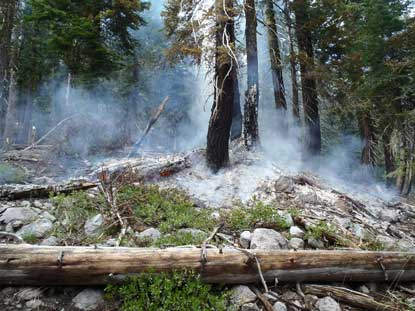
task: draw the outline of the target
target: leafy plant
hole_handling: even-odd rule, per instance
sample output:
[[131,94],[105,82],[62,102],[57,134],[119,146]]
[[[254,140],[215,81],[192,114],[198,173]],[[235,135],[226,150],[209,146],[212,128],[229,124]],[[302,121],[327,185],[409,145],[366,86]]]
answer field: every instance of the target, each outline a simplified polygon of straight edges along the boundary
[[319,240],[317,239],[335,240],[334,235],[335,237],[335,228],[324,221],[320,221],[317,225],[309,227],[306,232],[305,237],[306,239],[313,238]]
[[123,285],[108,285],[105,290],[107,300],[119,300],[121,304],[121,310],[126,311],[189,311],[193,310],[204,311],[217,311],[226,310],[228,299],[227,293],[220,293],[218,289],[214,288],[210,285],[203,283],[199,275],[194,272],[188,271],[174,272],[169,274],[165,273],[157,274],[149,272],[138,276],[129,278]]
[[27,235],[23,235],[23,237],[22,237],[24,241],[30,244],[35,244],[40,241],[39,240],[36,236],[37,235],[31,234],[25,234]]
[[152,246],[160,247],[165,246],[170,246],[191,245],[201,245],[205,239],[206,237],[205,235],[201,234],[197,234],[195,235],[188,232],[178,232],[176,233],[164,236],[161,238],[157,240],[152,243]]

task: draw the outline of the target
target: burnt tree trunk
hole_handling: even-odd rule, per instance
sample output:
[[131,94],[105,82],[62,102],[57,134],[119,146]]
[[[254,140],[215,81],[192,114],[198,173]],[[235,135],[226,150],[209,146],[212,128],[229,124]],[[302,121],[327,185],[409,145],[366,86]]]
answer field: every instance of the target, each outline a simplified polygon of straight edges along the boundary
[[371,118],[369,113],[363,112],[359,119],[359,124],[363,145],[361,157],[361,164],[371,166],[375,164],[375,155],[374,151],[375,139],[375,134]]
[[292,91],[292,109],[293,113],[294,121],[297,126],[301,125],[300,109],[299,100],[299,91],[297,77],[297,66],[295,52],[293,32],[292,21],[288,4],[288,0],[285,0],[285,13],[286,21],[288,29],[289,45],[290,63],[291,83]]
[[395,171],[395,162],[393,154],[391,148],[390,144],[391,142],[391,134],[392,134],[390,129],[386,129],[383,134],[382,137],[384,155],[385,167],[386,179],[386,183],[387,187],[392,187],[394,182],[394,178],[389,176],[391,173]]
[[236,69],[234,72],[233,70],[234,76],[234,98],[233,113],[232,118],[231,135],[231,139],[232,141],[237,139],[241,137],[242,135],[242,116],[241,107],[240,96],[239,81]]
[[8,97],[10,73],[10,65],[12,50],[12,37],[16,12],[18,5],[17,0],[1,0],[0,7],[2,19],[2,26],[0,29],[0,138],[3,137],[8,103]]
[[305,150],[310,157],[320,156],[321,150],[321,138],[320,119],[317,86],[316,80],[312,73],[314,69],[314,55],[311,30],[309,24],[309,19],[308,8],[309,4],[307,0],[295,0],[293,5],[295,14],[296,24],[296,30],[300,61],[301,80],[303,105],[306,130],[305,135]]
[[216,171],[227,164],[229,159],[229,146],[230,132],[232,121],[232,115],[234,103],[234,80],[236,67],[235,52],[235,36],[233,12],[233,0],[216,0],[215,6],[216,22],[216,27],[215,31],[216,35],[215,70],[215,97],[210,120],[207,138],[207,160],[209,167]]
[[10,73],[10,82],[8,94],[7,106],[7,110],[5,119],[4,136],[4,141],[9,145],[16,142],[17,134],[17,84],[16,80],[15,71],[12,69]]
[[255,0],[245,0],[244,7],[246,19],[246,27],[245,31],[246,41],[247,67],[247,90],[245,98],[244,115],[244,136],[245,146],[249,149],[253,148],[259,142],[258,123],[258,109],[259,87],[258,88],[259,80],[258,58],[257,35],[257,21],[255,4]]
[[[265,22],[267,30],[268,44],[271,65],[272,83],[273,81],[274,95],[276,108],[281,112],[285,113],[287,109],[287,104],[285,94],[285,89],[283,79],[281,58],[276,17],[275,13],[274,8],[273,0],[265,0]],[[287,126],[286,119],[281,117],[281,122],[280,126],[281,130],[286,130]]]

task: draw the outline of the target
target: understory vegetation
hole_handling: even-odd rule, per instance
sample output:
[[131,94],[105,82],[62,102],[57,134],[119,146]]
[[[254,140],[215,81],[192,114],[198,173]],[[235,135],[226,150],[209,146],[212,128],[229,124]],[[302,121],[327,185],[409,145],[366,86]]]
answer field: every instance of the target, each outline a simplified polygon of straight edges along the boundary
[[17,167],[13,165],[5,163],[0,163],[0,184],[16,184],[23,183],[26,178],[26,175],[23,169]]
[[228,308],[229,298],[229,292],[220,287],[216,287],[203,283],[199,275],[191,271],[176,271],[178,272],[155,274],[150,272],[128,279],[123,285],[109,285],[106,289],[106,298],[111,301],[115,300],[120,301],[122,311],[129,311],[144,310],[151,311],[188,311],[192,310],[207,311],[218,311],[233,310]]

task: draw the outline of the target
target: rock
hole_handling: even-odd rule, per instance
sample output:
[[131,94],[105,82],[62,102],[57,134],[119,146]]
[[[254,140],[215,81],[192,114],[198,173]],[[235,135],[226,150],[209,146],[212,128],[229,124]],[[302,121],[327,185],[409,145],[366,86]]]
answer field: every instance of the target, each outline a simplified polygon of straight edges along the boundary
[[278,213],[280,217],[282,217],[286,224],[286,225],[290,227],[294,225],[294,222],[292,217],[291,214],[285,211],[280,211],[276,212]]
[[105,246],[110,247],[116,247],[117,243],[117,239],[113,238],[108,239],[105,243]]
[[276,311],[287,311],[287,306],[282,302],[278,302],[280,301],[276,302],[273,306],[273,309]]
[[286,291],[284,291],[282,295],[282,299],[286,301],[293,301],[301,299],[301,297],[296,293],[290,290]]
[[251,241],[252,237],[252,236],[251,232],[247,231],[243,231],[240,235],[239,242],[242,247],[248,249],[250,246]]
[[341,199],[339,199],[335,201],[334,206],[337,209],[342,211],[347,214],[349,214],[353,211],[353,207],[347,202]]
[[297,193],[297,200],[304,204],[311,204],[315,205],[319,203],[319,198],[315,191],[312,189],[308,187],[301,187],[301,189],[299,189]]
[[319,299],[316,303],[315,307],[320,311],[340,311],[342,310],[340,306],[333,298],[329,297],[326,297]]
[[24,287],[20,289],[16,294],[17,301],[27,301],[35,299],[38,299],[43,296],[43,293],[41,289],[36,287]]
[[37,299],[34,299],[26,302],[26,307],[30,309],[39,309],[42,305],[43,307],[43,302],[41,300]]
[[281,176],[275,181],[274,186],[274,190],[277,192],[290,193],[294,191],[294,182],[292,178],[287,176]]
[[380,243],[384,248],[386,250],[392,250],[396,249],[396,241],[392,238],[388,236],[378,235],[376,238],[376,242]]
[[386,221],[391,223],[395,223],[399,221],[400,217],[400,212],[401,211],[392,209],[385,208],[380,211],[379,216],[381,220]]
[[147,239],[156,240],[160,238],[161,236],[161,235],[160,231],[154,228],[151,228],[147,229],[138,234],[138,238],[141,239]]
[[415,245],[405,240],[400,239],[397,243],[397,249],[401,251],[414,252],[415,252]]
[[304,298],[305,307],[309,310],[314,310],[314,306],[318,300],[318,297],[314,295],[307,294]]
[[100,310],[104,304],[104,297],[103,299],[104,294],[102,290],[92,289],[85,289],[76,295],[72,300],[73,303],[76,308],[80,310],[87,311]]
[[304,241],[302,239],[298,238],[291,238],[289,242],[289,249],[293,249],[296,250],[300,249],[304,249]]
[[40,244],[46,246],[55,246],[59,245],[59,240],[58,238],[54,236],[51,236],[43,240]]
[[366,295],[370,294],[370,292],[369,288],[365,285],[360,285],[362,286],[359,286],[357,290],[362,293],[364,294],[368,294]]
[[413,298],[408,298],[406,301],[406,302],[411,308],[415,308],[415,297]]
[[7,224],[13,221],[20,221],[24,223],[28,223],[34,219],[38,214],[39,213],[35,210],[29,207],[12,207],[14,208],[9,208],[0,215],[0,223],[4,223]]
[[212,211],[211,216],[214,220],[219,220],[221,217],[219,212],[213,212]]
[[365,238],[366,234],[366,230],[360,225],[358,224],[354,224],[351,226],[351,230],[353,234],[357,237],[361,239]]
[[41,238],[45,236],[53,227],[53,223],[50,220],[46,219],[39,219],[34,222],[30,224],[24,226],[19,230],[17,231],[17,235],[21,236],[22,237],[29,236],[33,236],[37,238]]
[[178,233],[190,234],[193,237],[202,237],[207,238],[208,236],[209,235],[205,232],[201,230],[192,228],[182,228],[184,229],[180,229],[179,228]]
[[45,218],[51,220],[52,222],[56,221],[56,217],[50,214],[49,212],[45,211],[41,213],[40,216],[41,218]]
[[248,303],[241,306],[240,311],[260,311],[260,310],[257,305],[258,304],[252,303]]
[[93,217],[87,220],[84,226],[84,230],[85,234],[90,235],[97,235],[101,233],[102,227],[104,220],[102,214],[98,214]]
[[323,249],[325,246],[323,241],[315,239],[316,238],[309,238],[307,241],[309,246],[315,249]]
[[289,232],[290,232],[290,236],[294,238],[302,238],[300,239],[304,238],[305,233],[304,232],[304,231],[300,229],[300,228],[296,226],[291,226]]
[[37,208],[41,209],[43,208],[43,204],[38,200],[36,200],[33,202],[33,206]]
[[232,289],[231,300],[232,304],[239,308],[245,304],[253,302],[255,302],[256,298],[257,298],[255,294],[250,290],[248,286],[240,285],[238,286],[237,286]]
[[288,241],[283,235],[272,229],[259,228],[254,230],[252,236],[250,248],[253,249],[266,249],[270,250],[287,249],[288,247]]

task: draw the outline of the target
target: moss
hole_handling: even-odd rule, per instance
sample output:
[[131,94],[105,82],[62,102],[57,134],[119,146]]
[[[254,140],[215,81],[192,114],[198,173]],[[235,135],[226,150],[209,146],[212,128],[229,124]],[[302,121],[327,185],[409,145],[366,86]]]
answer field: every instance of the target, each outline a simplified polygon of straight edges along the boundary
[[203,311],[226,311],[229,298],[229,294],[202,282],[200,276],[193,272],[183,271],[184,272],[163,273],[159,274],[151,273],[146,273],[128,279],[124,284],[118,285],[110,285],[106,287],[106,299],[112,301],[119,301],[121,311],[135,311],[139,310],[154,311],[190,311],[194,310]]
[[22,169],[12,165],[11,164],[3,163],[4,164],[0,164],[0,184],[20,184],[24,182],[27,178],[26,174]]
[[40,241],[39,240],[36,236],[37,235],[31,234],[25,234],[27,235],[23,235],[22,237],[24,241],[30,244],[36,244]]

